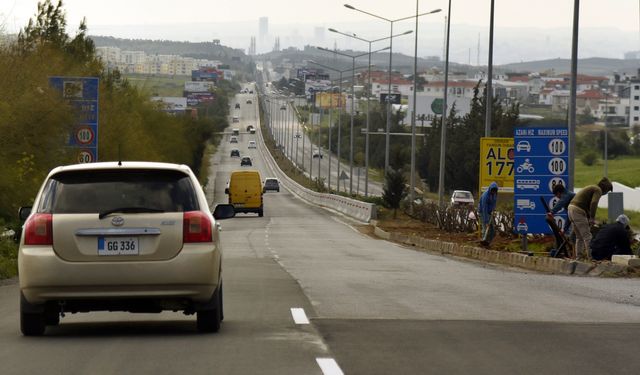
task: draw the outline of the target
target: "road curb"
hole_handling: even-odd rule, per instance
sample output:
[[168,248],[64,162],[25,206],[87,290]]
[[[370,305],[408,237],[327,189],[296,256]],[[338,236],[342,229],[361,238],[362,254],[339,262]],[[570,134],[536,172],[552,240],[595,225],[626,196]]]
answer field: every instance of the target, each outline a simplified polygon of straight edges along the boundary
[[565,259],[546,257],[530,256],[523,254],[486,249],[479,247],[436,240],[415,236],[385,231],[374,224],[374,235],[380,238],[399,243],[412,246],[432,252],[436,252],[446,255],[458,256],[486,262],[512,266],[535,271],[555,274],[589,276],[603,276],[626,275],[628,267],[604,261],[597,264]]

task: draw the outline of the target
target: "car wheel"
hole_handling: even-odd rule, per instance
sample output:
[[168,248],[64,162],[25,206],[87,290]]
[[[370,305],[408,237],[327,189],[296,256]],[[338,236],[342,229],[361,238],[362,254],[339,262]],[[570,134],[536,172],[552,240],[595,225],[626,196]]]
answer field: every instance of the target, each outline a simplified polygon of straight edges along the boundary
[[277,189],[276,192],[279,192],[281,190]]
[[263,209],[261,209],[263,208],[259,209],[258,214],[259,217],[263,217]]
[[20,326],[22,334],[26,336],[39,336],[43,335],[46,327],[44,313],[40,306],[31,304],[27,301],[21,292],[20,299]]

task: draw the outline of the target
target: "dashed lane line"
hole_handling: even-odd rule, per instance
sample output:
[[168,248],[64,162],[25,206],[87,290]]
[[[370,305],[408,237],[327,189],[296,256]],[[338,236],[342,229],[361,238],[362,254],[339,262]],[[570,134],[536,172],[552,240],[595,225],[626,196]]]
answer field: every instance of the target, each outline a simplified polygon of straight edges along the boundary
[[291,313],[295,323],[300,325],[303,324],[308,324],[310,323],[303,308],[291,308]]
[[324,375],[344,375],[343,371],[341,370],[336,361],[332,358],[315,358]]

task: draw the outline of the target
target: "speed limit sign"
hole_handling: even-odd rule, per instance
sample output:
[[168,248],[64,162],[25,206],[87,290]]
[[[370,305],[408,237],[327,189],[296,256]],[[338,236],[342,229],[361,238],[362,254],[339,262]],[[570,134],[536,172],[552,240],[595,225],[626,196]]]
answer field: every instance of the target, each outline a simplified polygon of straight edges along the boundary
[[78,153],[77,157],[77,161],[79,164],[86,163],[90,163],[94,161],[93,153],[89,150],[80,150]]
[[92,128],[88,126],[81,126],[76,128],[75,134],[75,138],[77,143],[81,145],[87,145],[92,143],[95,137],[95,134]]

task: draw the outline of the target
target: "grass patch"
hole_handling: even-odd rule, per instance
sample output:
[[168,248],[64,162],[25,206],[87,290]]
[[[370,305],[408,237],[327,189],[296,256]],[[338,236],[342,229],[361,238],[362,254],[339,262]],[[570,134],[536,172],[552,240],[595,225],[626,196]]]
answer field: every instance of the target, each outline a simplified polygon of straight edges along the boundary
[[[639,232],[640,230],[640,212],[638,211],[624,210],[624,214],[628,216],[630,221],[631,226],[634,231]],[[605,208],[598,208],[596,214],[596,220],[599,222],[609,222],[608,217],[608,210]],[[606,199],[606,195],[605,197],[600,199]]]
[[4,279],[14,277],[17,275],[18,271],[17,266],[17,262],[18,246],[12,239],[8,238],[0,238],[0,279]]
[[167,96],[182,97],[184,89],[184,82],[192,80],[190,76],[168,76],[152,75],[130,74],[125,76],[129,82],[135,87],[152,96]]
[[[640,173],[637,172],[640,168],[640,157],[636,156],[623,156],[608,160],[608,177],[612,180],[633,188],[640,186]],[[575,165],[575,187],[582,187],[597,183],[603,177],[604,169],[604,161],[600,160],[592,166],[587,166],[580,160],[576,158]]]

